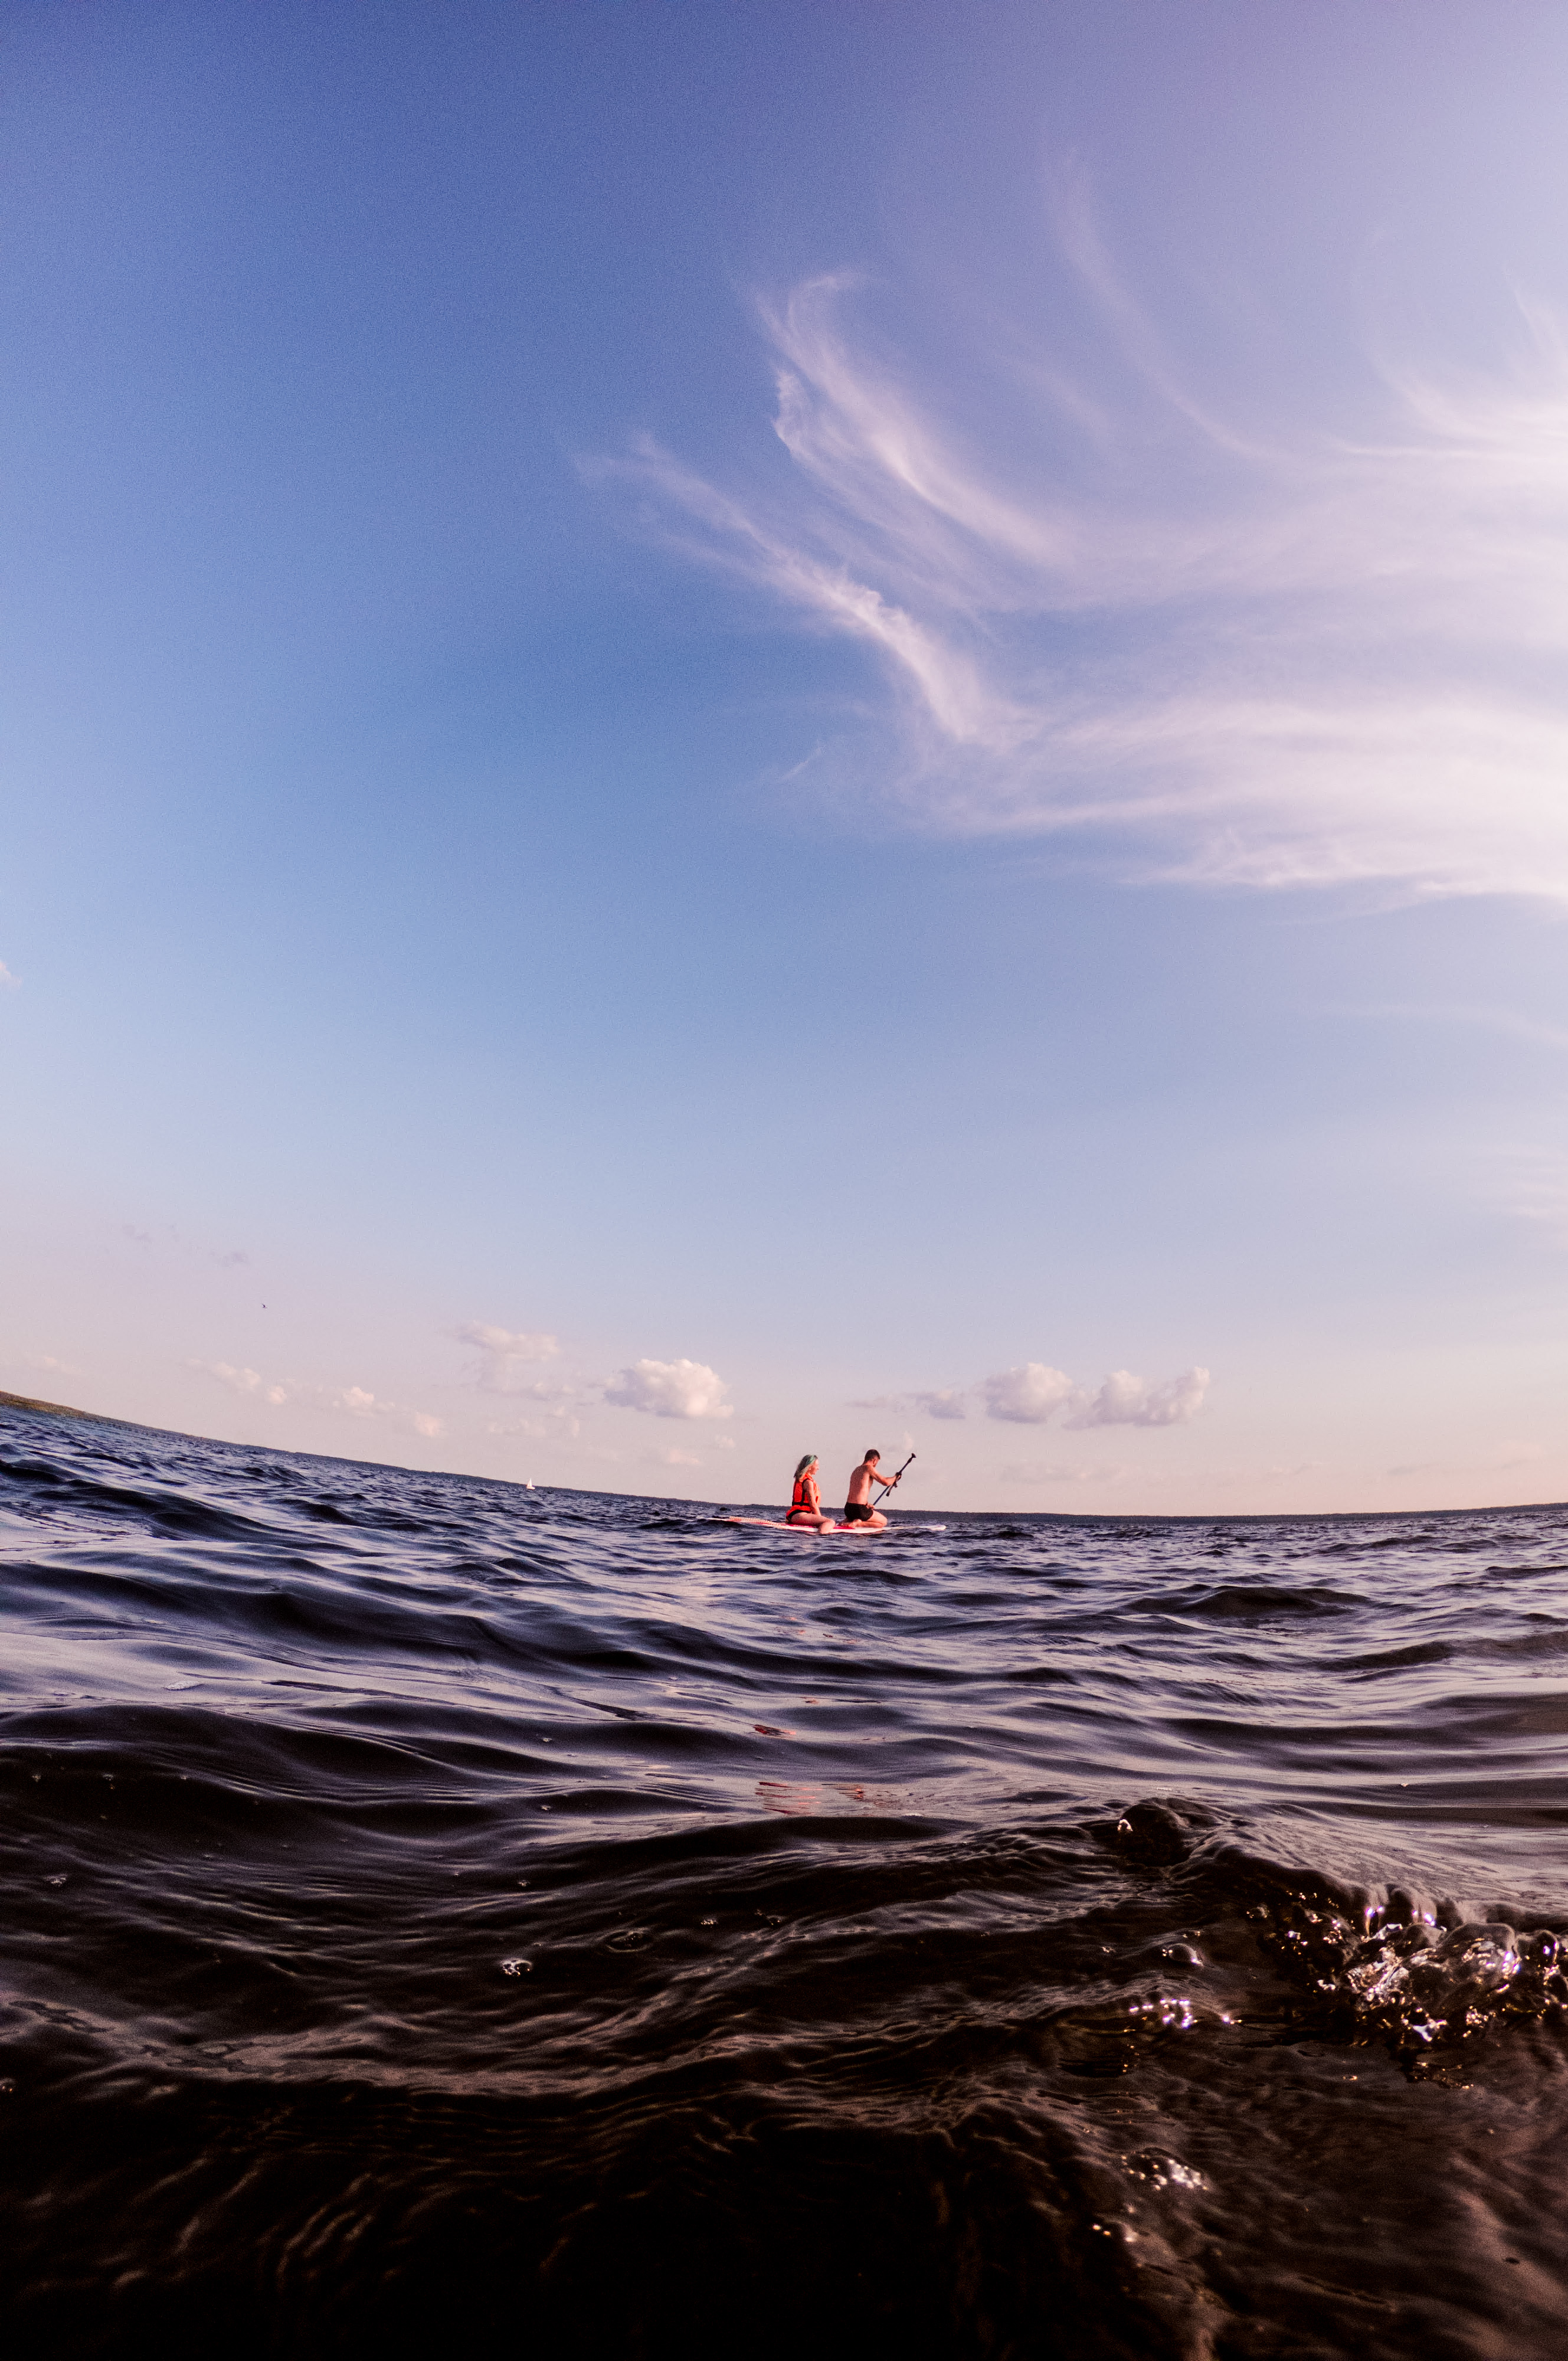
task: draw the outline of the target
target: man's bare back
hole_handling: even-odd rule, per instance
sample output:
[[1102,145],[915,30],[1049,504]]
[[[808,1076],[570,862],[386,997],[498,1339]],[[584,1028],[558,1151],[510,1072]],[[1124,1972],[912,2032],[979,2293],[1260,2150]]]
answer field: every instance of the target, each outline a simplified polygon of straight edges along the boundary
[[[872,1485],[891,1481],[881,1477],[878,1466],[880,1452],[869,1448],[861,1462],[854,1469],[850,1479],[846,1499],[845,1522],[867,1524],[874,1528],[884,1527],[888,1520],[871,1505]],[[890,1483],[894,1486],[899,1479],[896,1474]]]

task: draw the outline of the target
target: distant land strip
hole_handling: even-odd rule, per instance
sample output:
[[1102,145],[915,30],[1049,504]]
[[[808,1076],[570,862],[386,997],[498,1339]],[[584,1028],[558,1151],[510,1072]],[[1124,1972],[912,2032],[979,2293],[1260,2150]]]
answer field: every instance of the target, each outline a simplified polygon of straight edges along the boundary
[[89,1411],[71,1406],[0,1390],[0,1409],[10,1408],[101,1423],[122,1425],[133,1422],[104,1414]]

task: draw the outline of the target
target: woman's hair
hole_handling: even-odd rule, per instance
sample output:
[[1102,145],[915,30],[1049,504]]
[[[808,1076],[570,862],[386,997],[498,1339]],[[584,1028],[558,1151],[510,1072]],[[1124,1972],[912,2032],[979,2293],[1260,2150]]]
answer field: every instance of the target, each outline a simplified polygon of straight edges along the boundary
[[817,1463],[818,1455],[809,1452],[801,1458],[795,1471],[794,1481],[798,1483],[809,1468]]

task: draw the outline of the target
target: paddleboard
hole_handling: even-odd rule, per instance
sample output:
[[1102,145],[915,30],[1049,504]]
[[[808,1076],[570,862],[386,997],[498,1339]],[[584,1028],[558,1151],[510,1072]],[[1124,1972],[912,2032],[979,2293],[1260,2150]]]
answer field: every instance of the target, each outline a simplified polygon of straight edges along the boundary
[[938,1532],[946,1529],[943,1524],[927,1522],[876,1527],[861,1522],[834,1524],[823,1529],[804,1525],[793,1525],[784,1521],[757,1518],[731,1517],[724,1521],[732,1525],[775,1531],[784,1531],[815,1538],[825,1532],[842,1534],[854,1533],[875,1535],[902,1531],[906,1532]]

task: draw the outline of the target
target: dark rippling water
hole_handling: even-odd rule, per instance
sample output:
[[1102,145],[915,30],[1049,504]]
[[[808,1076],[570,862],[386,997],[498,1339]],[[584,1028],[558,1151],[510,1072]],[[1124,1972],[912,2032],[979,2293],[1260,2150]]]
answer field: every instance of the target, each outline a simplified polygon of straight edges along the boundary
[[0,2012],[4,2318],[13,2356],[1557,2356],[1568,2349],[1563,2226],[1568,2001],[1554,1929],[1567,1927],[1568,1510],[1239,1521],[966,1518],[843,1543],[733,1528],[705,1509],[424,1476],[10,1411],[0,1414],[4,1632],[0,1817],[7,1908]]

